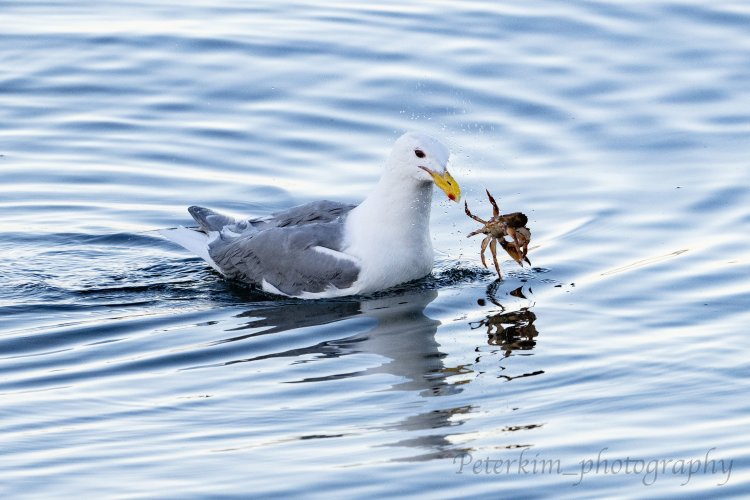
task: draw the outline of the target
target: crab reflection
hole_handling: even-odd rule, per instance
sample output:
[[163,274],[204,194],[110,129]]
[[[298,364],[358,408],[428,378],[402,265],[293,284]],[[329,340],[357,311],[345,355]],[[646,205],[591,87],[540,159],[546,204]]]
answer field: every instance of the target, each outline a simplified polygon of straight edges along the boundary
[[487,328],[488,344],[501,347],[505,350],[505,357],[509,356],[513,351],[522,350],[530,350],[535,347],[538,332],[534,324],[536,316],[527,306],[518,310],[506,312],[504,307],[500,313],[489,315],[484,319],[470,323],[471,329]]

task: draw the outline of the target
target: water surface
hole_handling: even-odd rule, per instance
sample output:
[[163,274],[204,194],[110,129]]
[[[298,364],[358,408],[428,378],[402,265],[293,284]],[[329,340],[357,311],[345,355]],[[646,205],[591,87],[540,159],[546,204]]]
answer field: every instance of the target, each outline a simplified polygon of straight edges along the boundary
[[[619,2],[291,2],[117,1],[100,3],[43,0],[4,2],[0,9],[0,326],[0,494],[4,497],[110,496],[127,498],[292,495],[541,497],[560,494],[579,498],[744,496],[750,487],[748,323],[750,260],[750,170],[746,154],[750,136],[750,8],[740,2],[661,1],[635,5]],[[307,302],[271,298],[222,279],[198,259],[159,237],[155,230],[191,222],[185,208],[195,203],[239,215],[261,215],[323,197],[356,203],[368,193],[395,138],[409,128],[440,136],[453,150],[451,168],[475,214],[489,214],[484,189],[491,189],[504,211],[525,211],[531,219],[533,268],[522,269],[506,259],[503,281],[480,265],[478,240],[464,237],[477,227],[458,206],[436,198],[431,224],[437,256],[432,276],[376,296]]]

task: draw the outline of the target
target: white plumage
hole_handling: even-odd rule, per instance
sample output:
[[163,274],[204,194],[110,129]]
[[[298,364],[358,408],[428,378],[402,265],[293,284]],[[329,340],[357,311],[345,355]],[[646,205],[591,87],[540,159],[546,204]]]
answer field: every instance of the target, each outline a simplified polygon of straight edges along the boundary
[[429,228],[433,184],[437,185],[455,202],[460,198],[460,187],[446,170],[450,152],[440,142],[428,136],[411,132],[398,138],[386,163],[380,180],[363,202],[357,206],[325,201],[308,204],[275,214],[269,218],[238,221],[205,208],[191,207],[190,211],[200,226],[197,230],[181,228],[160,231],[164,236],[199,256],[225,276],[259,286],[268,292],[304,298],[322,298],[375,292],[425,276],[431,271],[434,259]]

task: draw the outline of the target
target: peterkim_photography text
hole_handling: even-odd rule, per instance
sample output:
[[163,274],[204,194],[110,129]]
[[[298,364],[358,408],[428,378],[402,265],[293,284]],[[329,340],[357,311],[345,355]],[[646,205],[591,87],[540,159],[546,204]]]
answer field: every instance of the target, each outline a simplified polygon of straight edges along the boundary
[[571,466],[564,467],[559,459],[546,458],[539,453],[530,452],[527,448],[522,449],[517,458],[495,459],[488,457],[477,457],[468,452],[455,456],[452,463],[456,466],[456,474],[493,475],[535,475],[540,474],[570,476],[573,485],[577,486],[583,483],[587,477],[607,475],[634,475],[646,486],[651,486],[661,478],[670,477],[681,477],[681,486],[688,485],[695,476],[713,476],[718,486],[726,485],[731,478],[733,459],[718,458],[715,448],[708,449],[703,456],[691,458],[650,458],[614,457],[606,446],[595,457],[583,459]]

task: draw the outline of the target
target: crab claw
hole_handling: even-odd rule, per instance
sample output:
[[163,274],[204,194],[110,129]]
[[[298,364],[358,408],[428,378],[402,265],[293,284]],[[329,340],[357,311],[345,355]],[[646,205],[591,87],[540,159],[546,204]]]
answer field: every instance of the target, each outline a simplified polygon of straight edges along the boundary
[[500,240],[501,245],[511,258],[515,261],[522,266],[523,256],[519,250],[516,246],[514,242],[512,242],[502,239],[504,240]]

